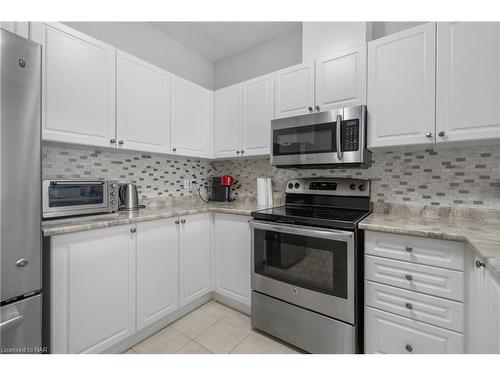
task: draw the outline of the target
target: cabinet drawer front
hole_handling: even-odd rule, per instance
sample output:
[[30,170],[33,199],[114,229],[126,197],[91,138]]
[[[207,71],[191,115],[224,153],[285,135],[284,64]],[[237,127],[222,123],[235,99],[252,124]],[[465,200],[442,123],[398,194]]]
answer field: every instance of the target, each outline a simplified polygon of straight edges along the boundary
[[367,281],[365,285],[365,304],[372,307],[400,315],[423,322],[459,332],[463,332],[464,328],[464,307],[463,303],[448,300],[402,289]]
[[411,236],[366,231],[365,236],[365,253],[415,263],[464,271],[464,244],[460,242],[430,239]]
[[366,255],[365,258],[365,279],[399,287],[410,290],[429,294],[459,301],[463,301],[464,277],[463,272],[455,271],[439,268],[414,264]]
[[378,310],[367,307],[365,309],[365,353],[409,354],[458,354],[463,353],[463,335],[413,320]]

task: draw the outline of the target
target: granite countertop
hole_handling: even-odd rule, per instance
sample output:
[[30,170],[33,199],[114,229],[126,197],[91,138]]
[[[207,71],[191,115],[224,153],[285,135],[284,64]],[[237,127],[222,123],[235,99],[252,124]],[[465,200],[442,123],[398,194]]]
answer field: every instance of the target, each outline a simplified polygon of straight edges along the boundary
[[249,216],[252,211],[265,208],[257,206],[254,200],[246,199],[228,203],[224,202],[213,202],[205,203],[198,199],[192,199],[188,200],[157,201],[146,204],[146,208],[130,212],[120,211],[116,214],[105,215],[99,216],[95,215],[87,218],[71,218],[59,220],[50,220],[42,222],[42,230],[45,237],[62,234],[70,233],[119,225],[129,224],[178,216],[202,213],[213,212],[244,215]]
[[484,261],[487,267],[493,271],[500,279],[500,227],[499,212],[491,210],[490,212],[469,210],[465,211],[427,212],[425,208],[415,211],[398,209],[382,211],[375,209],[373,213],[358,224],[361,229],[390,233],[417,236],[443,240],[462,241],[469,245]]

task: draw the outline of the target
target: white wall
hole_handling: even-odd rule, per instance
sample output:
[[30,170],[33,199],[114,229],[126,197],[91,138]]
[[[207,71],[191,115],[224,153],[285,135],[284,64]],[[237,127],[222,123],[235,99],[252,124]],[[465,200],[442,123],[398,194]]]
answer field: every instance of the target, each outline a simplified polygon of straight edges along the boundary
[[372,22],[372,36],[371,40],[375,39],[407,29],[420,25],[427,22]]
[[370,33],[367,29],[371,25],[367,25],[367,22],[303,22],[302,33],[302,61],[309,61],[322,56],[358,45],[367,41]]
[[168,71],[198,84],[209,89],[213,89],[213,63],[209,61],[191,49],[157,30],[144,22],[63,22],[69,26],[114,46]]
[[235,55],[231,56],[219,61],[214,64],[214,89],[218,89],[287,67],[301,62],[302,34],[301,26],[291,31],[273,38],[258,45],[254,46]]

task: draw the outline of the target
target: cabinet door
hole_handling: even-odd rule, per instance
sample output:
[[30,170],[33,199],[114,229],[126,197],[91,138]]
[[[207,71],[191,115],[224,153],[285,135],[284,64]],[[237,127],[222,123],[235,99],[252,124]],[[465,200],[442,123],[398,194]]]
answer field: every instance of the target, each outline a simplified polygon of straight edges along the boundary
[[191,82],[171,74],[171,101],[172,105],[171,110],[171,143],[173,153],[179,155],[201,157],[209,157],[210,153],[210,128],[212,112],[212,92]]
[[494,138],[500,138],[500,23],[494,22],[448,22],[438,23],[437,36],[437,94],[436,123],[437,141],[441,142],[452,141]]
[[463,335],[427,324],[368,307],[365,307],[365,353],[396,354],[461,354],[464,350],[464,344]]
[[99,353],[135,333],[135,234],[131,232],[131,225],[113,227],[57,236],[52,237],[50,262],[51,266],[50,277],[50,331],[51,353]]
[[375,40],[368,43],[368,147],[375,147],[430,143],[434,143],[435,117],[435,43],[436,27],[435,23],[429,23]]
[[359,46],[338,52],[334,54],[317,59],[315,72],[316,78],[315,91],[316,97],[315,104],[319,107],[318,111],[323,111],[362,104],[366,104],[366,62],[367,48],[366,43]]
[[214,92],[214,102],[215,106],[214,119],[214,157],[233,157],[239,155],[241,150],[241,94],[240,85],[234,85]]
[[7,22],[3,21],[5,22],[0,22],[0,28],[1,28],[8,31],[23,37],[25,38],[29,38],[29,22]]
[[305,63],[297,65],[275,72],[275,119],[312,113],[314,105],[314,63]]
[[117,136],[118,148],[164,153],[170,153],[170,73],[128,54],[117,50]]
[[32,23],[32,39],[42,45],[42,139],[99,146],[113,146],[110,140],[115,139],[115,48],[63,25],[55,23]]
[[168,219],[138,223],[137,228],[137,327],[138,331],[177,310],[178,306],[178,228],[174,221],[178,218],[168,218]]
[[270,125],[271,121],[274,117],[274,74],[270,74],[241,83],[242,99],[242,113],[241,132],[242,152],[246,155],[268,155],[270,152]]
[[248,217],[235,215],[216,214],[215,219],[215,290],[219,293],[229,298],[244,304],[250,307],[250,241]]
[[209,232],[210,222],[210,214],[199,214],[197,215],[191,215],[181,218],[179,241],[179,258],[180,286],[179,290],[180,308],[202,296],[210,292],[210,236]]
[[[500,313],[500,278],[488,268],[480,266],[485,260],[474,255],[470,248],[470,254],[466,263],[466,288],[467,292],[466,299],[466,315],[467,353],[482,354],[500,354],[500,326],[498,323],[498,317]],[[479,267],[475,265],[478,260]]]

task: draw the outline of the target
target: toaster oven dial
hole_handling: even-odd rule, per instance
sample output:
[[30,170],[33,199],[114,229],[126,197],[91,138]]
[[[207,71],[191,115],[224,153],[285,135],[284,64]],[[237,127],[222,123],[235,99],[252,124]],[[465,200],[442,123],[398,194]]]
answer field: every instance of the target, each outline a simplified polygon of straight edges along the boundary
[[117,184],[115,183],[111,183],[111,187],[114,188],[118,187],[117,186]]
[[109,202],[113,205],[117,204],[116,203],[116,200],[113,199]]
[[111,193],[111,196],[116,196],[116,191],[111,191],[110,195]]

